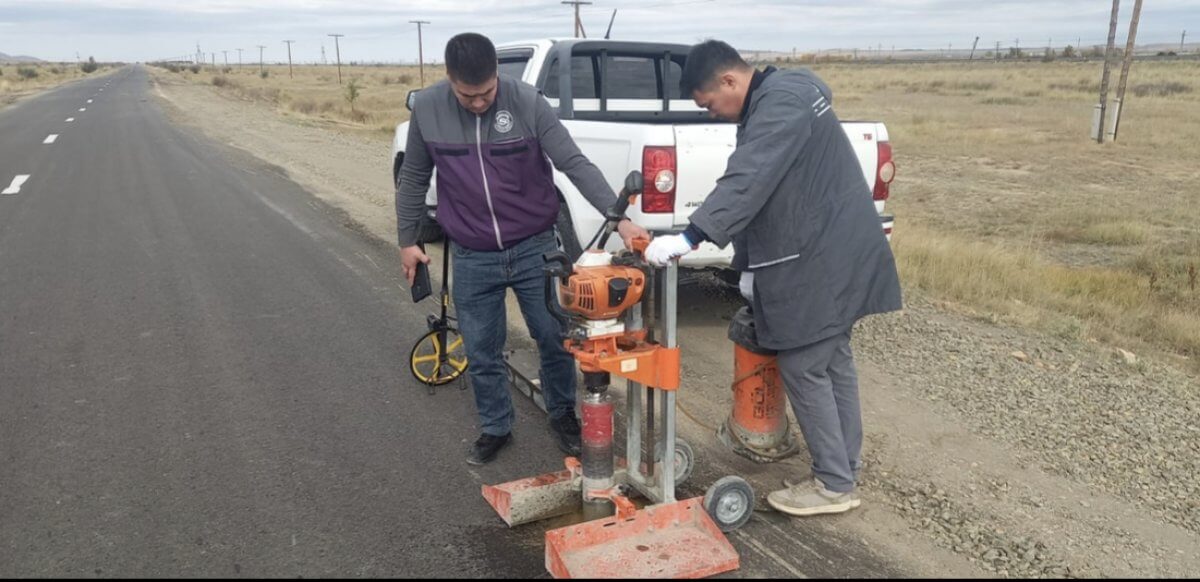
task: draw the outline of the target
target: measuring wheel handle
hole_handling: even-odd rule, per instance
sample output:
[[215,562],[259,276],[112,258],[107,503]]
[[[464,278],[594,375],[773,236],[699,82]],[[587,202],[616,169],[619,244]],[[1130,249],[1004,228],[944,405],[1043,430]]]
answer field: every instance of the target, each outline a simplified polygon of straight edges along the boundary
[[753,512],[755,498],[753,490],[749,483],[739,476],[726,476],[715,482],[707,491],[703,501],[705,509],[720,530],[727,533],[737,530],[749,520]]

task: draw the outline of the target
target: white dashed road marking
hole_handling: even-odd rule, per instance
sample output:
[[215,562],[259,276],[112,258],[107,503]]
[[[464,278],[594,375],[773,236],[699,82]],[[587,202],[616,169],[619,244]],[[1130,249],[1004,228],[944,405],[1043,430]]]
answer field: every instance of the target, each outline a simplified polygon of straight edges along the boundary
[[80,108],[79,111],[82,112],[86,111],[86,108]]
[[16,175],[11,184],[7,189],[3,190],[0,194],[7,195],[11,195],[19,193],[21,186],[29,179],[30,175]]
[[89,104],[90,104],[94,101],[92,99],[88,99],[87,102]]
[[53,144],[56,140],[58,136],[58,134],[49,134],[44,141],[43,144]]
[[70,117],[65,120],[67,122],[72,122],[76,119],[74,117]]

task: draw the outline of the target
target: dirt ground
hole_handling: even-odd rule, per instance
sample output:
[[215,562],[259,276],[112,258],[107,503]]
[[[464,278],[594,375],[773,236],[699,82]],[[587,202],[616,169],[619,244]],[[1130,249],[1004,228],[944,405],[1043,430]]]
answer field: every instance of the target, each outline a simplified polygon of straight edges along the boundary
[[[1185,577],[1200,574],[1200,510],[1195,490],[1200,405],[1194,377],[1159,362],[1115,360],[1112,348],[1088,341],[1056,338],[962,314],[910,289],[904,312],[867,319],[855,331],[866,434],[862,508],[841,516],[819,518],[820,526],[835,530],[896,563],[901,572],[918,577]],[[156,89],[172,118],[279,167],[319,197],[348,211],[348,225],[392,243],[395,231],[389,143],[377,137],[349,134],[278,115],[262,104],[232,99],[209,86],[191,84],[155,71]],[[684,349],[684,388],[679,392],[680,434],[698,449],[697,481],[733,472],[747,477],[761,495],[778,487],[781,477],[805,473],[806,454],[772,465],[758,465],[731,454],[714,440],[711,430],[729,413],[732,348],[724,334],[738,301],[719,286],[702,282],[681,289],[680,342]],[[1105,410],[1110,391],[1136,412],[1144,407],[1168,415],[1191,440],[1156,433],[1139,436]],[[1144,466],[1115,468],[1141,440],[1171,439],[1148,451]],[[795,532],[788,520],[770,521],[782,533]],[[1094,434],[1113,446],[1091,451]]]

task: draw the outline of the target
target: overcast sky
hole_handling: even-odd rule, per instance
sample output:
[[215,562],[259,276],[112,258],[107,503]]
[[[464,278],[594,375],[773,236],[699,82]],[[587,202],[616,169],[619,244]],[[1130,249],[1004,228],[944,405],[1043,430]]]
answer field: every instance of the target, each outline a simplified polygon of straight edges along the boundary
[[[446,39],[462,31],[482,32],[497,42],[572,35],[572,7],[549,0],[0,0],[0,52],[63,62],[93,55],[99,60],[143,61],[195,55],[197,43],[202,51],[236,63],[238,47],[244,49],[244,62],[258,61],[258,45],[263,45],[267,62],[287,60],[285,39],[295,40],[292,57],[298,62],[319,62],[323,46],[331,63],[335,45],[328,33],[341,33],[341,61],[415,61],[417,57],[417,33],[410,19],[431,21],[424,29],[426,60],[440,60]],[[967,49],[977,35],[981,51],[998,43],[1034,47],[1105,43],[1111,6],[1110,0],[595,0],[580,10],[588,36],[602,37],[613,10],[618,9],[613,38],[692,43],[705,38],[720,38],[741,49],[786,51],[868,47],[946,49]],[[1179,43],[1182,30],[1189,30],[1189,41],[1200,40],[1200,0],[1151,0],[1144,5],[1138,32],[1138,43]],[[1118,42],[1123,43],[1134,1],[1123,1]]]

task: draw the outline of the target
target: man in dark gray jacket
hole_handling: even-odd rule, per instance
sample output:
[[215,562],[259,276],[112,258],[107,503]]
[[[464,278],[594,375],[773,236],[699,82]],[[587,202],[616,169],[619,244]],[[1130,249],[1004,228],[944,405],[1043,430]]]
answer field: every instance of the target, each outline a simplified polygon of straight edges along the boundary
[[696,45],[690,52],[681,80],[681,90],[716,117],[738,123],[737,146],[713,192],[692,215],[685,233],[656,238],[645,253],[657,265],[687,253],[705,239],[723,247],[732,242],[736,248],[732,266],[742,272],[742,291],[752,306],[759,345],[777,351],[778,363],[794,411],[812,458],[813,477],[789,481],[789,486],[768,496],[768,503],[781,512],[799,516],[843,512],[862,504],[854,491],[861,464],[862,427],[856,374],[850,346],[853,323],[867,315],[901,309],[900,287],[893,257],[856,155],[831,106],[831,90],[809,70],[754,70],[728,44],[713,40]]
[[[580,454],[580,428],[575,412],[576,375],[573,357],[565,350],[561,329],[546,306],[542,255],[557,248],[554,226],[560,208],[550,164],[562,171],[601,214],[617,200],[601,171],[582,154],[546,100],[531,86],[498,73],[497,53],[489,38],[465,32],[447,42],[445,61],[449,79],[418,92],[413,108],[406,150],[395,199],[401,260],[411,286],[419,262],[430,262],[417,243],[432,171],[438,169],[437,219],[453,248],[453,299],[467,354],[481,432],[468,454],[467,463],[486,464],[510,441],[514,414],[501,353],[506,339],[505,302],[508,288],[513,290],[541,358],[540,378],[551,425],[563,453]],[[628,247],[632,238],[649,237],[645,230],[625,219],[617,229]]]

